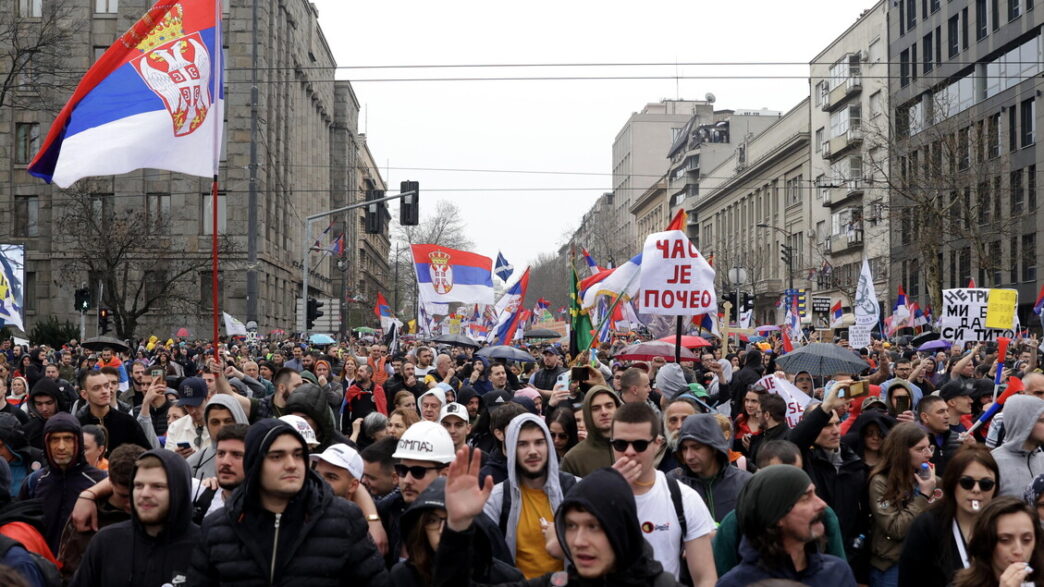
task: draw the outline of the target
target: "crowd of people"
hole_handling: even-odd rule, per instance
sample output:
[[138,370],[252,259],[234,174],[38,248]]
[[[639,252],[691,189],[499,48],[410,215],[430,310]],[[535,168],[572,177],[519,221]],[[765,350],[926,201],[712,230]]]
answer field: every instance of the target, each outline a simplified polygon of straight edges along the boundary
[[[491,359],[478,345],[427,341],[350,341],[315,347],[299,340],[219,343],[151,339],[131,346],[72,341],[60,347],[0,345],[0,584],[13,586],[204,585],[646,585],[1001,586],[1044,585],[1044,375],[1038,368],[1038,341],[1026,338],[999,357],[997,344],[952,345],[947,351],[918,351],[905,339],[856,350],[836,338],[853,367],[833,372],[787,371],[780,343],[698,347],[696,360],[676,364],[668,357],[618,361],[619,342],[571,355],[556,343],[530,346],[524,360]],[[972,427],[1004,388],[995,387],[996,370],[1020,389],[985,426]],[[798,403],[764,383],[767,374],[790,383],[812,401]]]

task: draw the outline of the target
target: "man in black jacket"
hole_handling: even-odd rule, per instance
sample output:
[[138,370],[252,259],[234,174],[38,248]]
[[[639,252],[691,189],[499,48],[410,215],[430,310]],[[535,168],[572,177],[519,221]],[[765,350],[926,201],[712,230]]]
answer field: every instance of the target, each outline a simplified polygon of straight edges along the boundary
[[97,587],[120,584],[143,585],[181,584],[185,582],[193,550],[200,537],[199,527],[192,522],[192,505],[189,498],[191,474],[185,459],[170,451],[156,449],[145,453],[136,461],[131,502],[132,519],[102,529],[90,542],[70,587]]
[[858,553],[852,545],[860,534],[868,534],[869,511],[867,492],[866,466],[850,446],[841,442],[839,418],[835,410],[845,401],[838,396],[841,389],[847,390],[851,381],[839,381],[829,391],[821,404],[805,411],[803,418],[790,432],[789,439],[802,450],[803,467],[815,485],[816,494],[837,512],[846,553],[858,576],[862,574],[853,559]]
[[382,586],[388,584],[387,573],[375,545],[369,537],[367,524],[357,506],[333,495],[331,490],[307,464],[308,447],[304,439],[287,422],[265,419],[251,426],[246,438],[244,461],[245,479],[222,509],[204,519],[201,539],[193,557],[188,585],[266,584],[270,585],[347,586]]

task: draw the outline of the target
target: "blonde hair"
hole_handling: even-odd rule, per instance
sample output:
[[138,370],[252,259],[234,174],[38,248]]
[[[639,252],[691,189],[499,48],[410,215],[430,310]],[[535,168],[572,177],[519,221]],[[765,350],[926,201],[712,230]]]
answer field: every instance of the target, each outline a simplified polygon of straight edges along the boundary
[[729,417],[717,412],[713,414],[718,423],[721,428],[726,441],[731,441],[733,436],[733,427]]

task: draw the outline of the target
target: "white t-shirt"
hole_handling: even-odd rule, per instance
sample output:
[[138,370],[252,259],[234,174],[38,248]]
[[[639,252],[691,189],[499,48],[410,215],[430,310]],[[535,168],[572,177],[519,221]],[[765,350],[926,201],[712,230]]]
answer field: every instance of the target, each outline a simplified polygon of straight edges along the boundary
[[635,495],[639,524],[646,540],[652,547],[657,561],[661,563],[665,571],[672,573],[676,579],[680,577],[682,543],[690,541],[711,533],[714,529],[714,522],[703,500],[697,492],[683,483],[679,483],[683,507],[687,528],[687,534],[682,541],[680,524],[670,494],[665,474],[661,471],[657,471],[655,484],[651,490],[642,495]]

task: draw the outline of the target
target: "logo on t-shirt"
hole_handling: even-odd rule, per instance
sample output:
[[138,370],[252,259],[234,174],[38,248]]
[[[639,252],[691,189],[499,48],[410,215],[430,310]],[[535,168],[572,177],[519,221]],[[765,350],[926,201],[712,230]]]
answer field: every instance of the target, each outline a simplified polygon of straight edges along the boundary
[[656,532],[669,531],[671,526],[669,522],[664,524],[657,525],[650,521],[646,521],[641,524],[641,528],[644,533],[649,534]]

